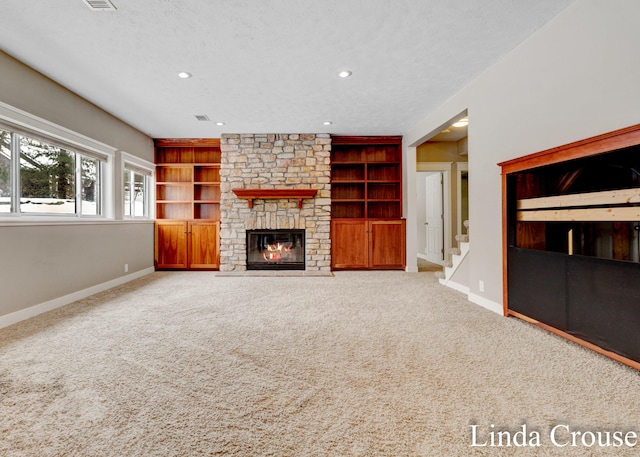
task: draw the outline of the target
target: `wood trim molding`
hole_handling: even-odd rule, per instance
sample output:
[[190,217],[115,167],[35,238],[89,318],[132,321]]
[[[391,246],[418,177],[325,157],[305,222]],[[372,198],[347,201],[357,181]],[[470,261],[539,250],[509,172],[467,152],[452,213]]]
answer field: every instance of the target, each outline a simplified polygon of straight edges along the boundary
[[637,370],[640,370],[640,363],[616,353],[608,350],[570,334],[522,314],[512,310],[509,310],[507,315],[518,318],[522,320],[544,329],[552,333],[565,338],[573,342],[626,365]]
[[155,148],[162,147],[220,147],[220,138],[159,138],[153,140]]
[[634,203],[640,203],[640,188],[632,188],[628,189],[621,189],[610,191],[603,191],[575,194],[521,199],[517,201],[517,210],[554,208],[581,207],[600,205],[622,205]]
[[[640,189],[633,188],[610,191],[604,191],[522,199],[517,201],[517,208],[516,221],[635,221],[640,219],[640,208],[633,206],[613,206],[640,203]],[[598,205],[608,205],[608,207],[602,207]]]
[[341,145],[347,145],[352,144],[356,145],[367,144],[377,145],[392,144],[396,145],[402,143],[402,136],[332,136],[332,144]]
[[507,184],[507,175],[503,173],[501,182],[502,190],[502,266],[503,296],[503,315],[508,316],[509,309],[508,296],[508,272],[507,261],[508,239],[508,207]]
[[235,189],[231,190],[241,199],[247,199],[249,204],[249,208],[253,208],[253,199],[298,199],[298,208],[302,208],[302,200],[305,199],[312,198],[317,194],[317,189]]
[[545,150],[518,158],[498,163],[498,166],[502,167],[502,173],[506,174],[546,165],[563,162],[574,159],[586,157],[594,155],[640,144],[640,124],[632,126],[564,145]]
[[636,207],[613,207],[611,208],[584,208],[562,209],[518,211],[516,215],[516,220],[524,222],[543,222],[547,221],[562,222],[570,221],[573,222],[581,222],[594,221],[605,222],[609,221],[616,222],[635,221],[640,220],[640,208]]

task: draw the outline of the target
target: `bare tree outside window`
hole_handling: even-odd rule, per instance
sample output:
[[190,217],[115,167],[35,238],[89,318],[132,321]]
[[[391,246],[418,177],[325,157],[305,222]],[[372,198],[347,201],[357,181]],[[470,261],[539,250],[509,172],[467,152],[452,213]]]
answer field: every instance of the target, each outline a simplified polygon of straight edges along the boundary
[[20,207],[20,212],[71,214],[75,214],[75,153],[39,140],[26,137],[20,137],[20,186],[21,190]]
[[54,216],[98,217],[103,215],[103,175],[108,158],[95,151],[79,149],[69,150],[52,140],[41,139],[36,136],[31,137],[9,129],[0,128],[0,215],[5,216],[33,215]]

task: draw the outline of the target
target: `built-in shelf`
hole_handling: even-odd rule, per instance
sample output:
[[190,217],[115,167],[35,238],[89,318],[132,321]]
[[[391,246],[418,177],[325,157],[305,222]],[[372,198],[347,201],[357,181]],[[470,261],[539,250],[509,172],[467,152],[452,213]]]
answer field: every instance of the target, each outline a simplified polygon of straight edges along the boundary
[[401,151],[402,137],[385,137],[333,136],[332,141],[331,164],[332,219],[349,218],[370,218],[399,219],[402,215],[402,180]]
[[155,262],[156,269],[210,269],[215,270],[219,268],[220,184],[221,152],[219,139],[155,139],[156,187]]
[[234,189],[233,191],[239,198],[248,200],[249,208],[253,208],[253,200],[258,199],[294,199],[298,200],[298,208],[302,208],[302,200],[305,199],[312,198],[317,194],[317,189]]
[[398,136],[371,137],[353,136],[332,136],[331,167],[331,229],[332,269],[403,269],[406,263],[405,254],[405,222],[402,218],[402,137]]

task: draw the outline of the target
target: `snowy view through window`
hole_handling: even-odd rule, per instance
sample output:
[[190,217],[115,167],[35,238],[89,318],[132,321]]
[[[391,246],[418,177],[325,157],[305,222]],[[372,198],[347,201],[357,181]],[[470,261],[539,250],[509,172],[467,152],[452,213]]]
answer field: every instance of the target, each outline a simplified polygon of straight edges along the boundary
[[[145,198],[146,180],[144,175],[125,168],[123,177],[124,187],[124,215],[127,217],[144,217],[147,215],[145,203]],[[131,189],[133,189],[133,197],[132,199]]]
[[[17,155],[12,153],[12,136],[17,134],[0,129],[1,142],[0,147],[0,213],[12,213],[12,192],[19,191],[19,203],[13,195],[14,204],[19,204],[19,213],[28,213],[100,215],[99,194],[100,161],[40,140],[20,135],[18,139],[19,171],[17,177],[12,165],[12,159]],[[80,197],[80,206],[76,205],[76,198]],[[17,187],[14,181],[18,179]]]
[[11,202],[11,136],[10,132],[4,130],[0,130],[0,213],[9,213],[11,210],[10,206]]

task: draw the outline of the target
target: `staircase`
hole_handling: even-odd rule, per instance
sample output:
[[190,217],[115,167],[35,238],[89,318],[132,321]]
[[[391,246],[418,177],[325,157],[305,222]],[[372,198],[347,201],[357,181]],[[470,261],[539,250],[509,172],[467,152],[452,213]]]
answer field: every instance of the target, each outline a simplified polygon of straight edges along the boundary
[[455,239],[458,243],[458,247],[450,249],[450,260],[446,261],[443,271],[435,273],[437,278],[438,276],[440,284],[450,287],[465,293],[468,293],[468,286],[452,281],[452,278],[457,271],[467,255],[470,249],[469,236],[469,222],[468,220],[463,223],[467,230],[467,234],[463,235],[462,234],[456,235]]

